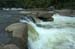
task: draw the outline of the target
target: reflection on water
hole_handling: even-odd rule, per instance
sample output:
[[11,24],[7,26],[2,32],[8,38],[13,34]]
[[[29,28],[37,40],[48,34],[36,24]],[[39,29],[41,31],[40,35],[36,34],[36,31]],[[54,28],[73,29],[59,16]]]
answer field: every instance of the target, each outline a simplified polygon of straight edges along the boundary
[[[23,20],[23,22],[29,23],[27,24],[30,26],[32,27],[29,27],[30,29],[28,32],[29,36],[28,37],[28,47],[31,49],[75,49],[75,20],[74,22],[75,18],[75,17],[72,17],[62,16],[58,14],[54,14],[53,16],[54,20],[53,22],[41,22],[36,24],[32,22],[28,17],[27,20],[29,21]],[[22,22],[22,20],[20,21]]]

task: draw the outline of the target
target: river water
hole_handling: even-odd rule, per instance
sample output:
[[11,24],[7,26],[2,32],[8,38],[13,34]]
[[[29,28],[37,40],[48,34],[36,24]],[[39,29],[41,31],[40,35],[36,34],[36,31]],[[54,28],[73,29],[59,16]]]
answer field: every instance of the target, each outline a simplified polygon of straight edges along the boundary
[[[29,20],[30,19],[24,20],[22,21],[21,19],[21,23],[22,22],[25,23],[23,22],[28,23],[29,27],[28,36],[29,34],[28,39],[28,48],[31,49],[75,49],[75,17],[62,16],[58,14],[54,14],[53,16],[54,20],[53,22],[43,22],[43,21],[36,24]],[[40,25],[37,25],[38,24]]]
[[19,11],[8,11],[0,10],[0,45],[3,44],[7,44],[9,42],[9,38],[6,32],[5,33],[5,28],[9,25],[13,23],[19,22],[20,17],[24,16],[20,14],[19,15]]

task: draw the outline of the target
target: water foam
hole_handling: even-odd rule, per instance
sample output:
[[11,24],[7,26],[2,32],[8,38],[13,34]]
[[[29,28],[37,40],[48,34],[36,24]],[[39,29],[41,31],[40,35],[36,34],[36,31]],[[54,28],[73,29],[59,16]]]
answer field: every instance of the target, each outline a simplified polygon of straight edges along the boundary
[[[31,39],[32,37],[28,36],[29,41],[28,42],[29,46],[28,44],[29,49],[75,49],[75,20],[74,22],[75,18],[75,17],[72,17],[62,16],[58,14],[54,14],[53,16],[54,20],[53,22],[44,22],[38,23],[38,24],[46,26],[52,26],[48,28],[43,27],[39,27],[34,23],[31,21],[27,22],[28,24],[32,26],[32,29],[33,27],[35,31],[34,31],[37,35],[37,32],[39,36],[36,37],[39,39],[34,41]],[[35,37],[35,36],[36,35],[32,34],[33,37]],[[31,33],[33,32],[29,32],[29,34]],[[21,20],[21,22],[22,22],[22,21]],[[24,22],[24,21],[23,20],[23,22]],[[26,21],[25,20],[25,22],[26,22]]]

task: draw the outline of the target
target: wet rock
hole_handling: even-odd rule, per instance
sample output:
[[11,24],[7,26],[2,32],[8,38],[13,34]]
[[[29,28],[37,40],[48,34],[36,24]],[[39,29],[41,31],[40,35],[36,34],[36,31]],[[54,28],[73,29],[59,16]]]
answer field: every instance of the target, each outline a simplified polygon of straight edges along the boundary
[[1,45],[0,45],[0,49],[6,49]]
[[52,12],[52,14],[48,13],[44,13],[46,14],[41,14],[37,17],[40,19],[44,21],[53,21],[53,16],[52,18],[53,14]]
[[63,16],[71,16],[71,17],[75,16],[75,10],[67,9],[63,9],[61,10],[55,10],[57,14],[58,13]]
[[25,16],[20,18],[20,22],[28,23],[29,20],[33,22],[34,23],[39,23],[41,20],[40,19],[35,16],[37,15],[25,15]]
[[21,49],[16,46],[17,45],[12,44],[8,44],[4,46],[4,48],[9,49]]
[[27,31],[28,31],[27,26],[27,24],[21,23],[15,23],[13,24],[12,24],[6,27],[5,30],[5,32],[6,30],[8,35],[11,39],[12,40],[8,43],[10,44],[13,43],[11,44],[15,44],[19,47],[21,48],[19,49],[23,49],[27,47],[28,34]]

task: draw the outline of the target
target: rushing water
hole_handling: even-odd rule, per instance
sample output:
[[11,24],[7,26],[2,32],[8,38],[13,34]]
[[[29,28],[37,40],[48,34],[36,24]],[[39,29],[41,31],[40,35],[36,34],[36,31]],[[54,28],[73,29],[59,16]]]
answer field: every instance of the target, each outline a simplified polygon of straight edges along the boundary
[[25,20],[20,20],[20,22],[23,22],[28,23],[29,30],[28,33],[29,37],[28,35],[28,48],[31,49],[75,49],[75,17],[72,17],[62,16],[58,14],[54,14],[53,16],[54,20],[53,22],[43,22],[43,21],[36,24],[31,21],[30,18],[26,18]]

